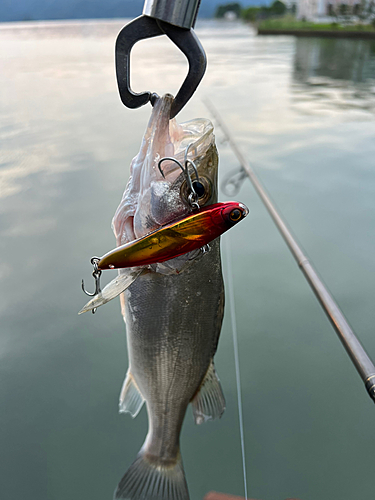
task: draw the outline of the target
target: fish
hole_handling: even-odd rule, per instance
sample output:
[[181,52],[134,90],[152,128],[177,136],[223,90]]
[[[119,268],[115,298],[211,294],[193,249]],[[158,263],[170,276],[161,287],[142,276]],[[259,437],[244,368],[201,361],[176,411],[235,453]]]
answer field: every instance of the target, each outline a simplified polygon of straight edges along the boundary
[[[120,481],[114,493],[114,500],[189,500],[189,493],[180,451],[180,434],[187,409],[190,404],[196,424],[220,418],[225,410],[225,398],[214,364],[224,313],[224,289],[220,252],[220,237],[211,240],[209,253],[194,250],[166,261],[120,269],[117,276],[79,312],[97,308],[120,294],[121,310],[126,324],[128,367],[119,400],[119,411],[136,417],[145,403],[148,417],[148,432],[139,453]],[[218,154],[216,149],[213,125],[208,119],[201,118],[180,124],[169,116],[174,97],[167,94],[156,101],[138,154],[131,163],[129,180],[112,222],[117,246],[127,245],[178,219],[189,216],[191,209],[188,179],[177,163],[184,164],[192,176],[196,168],[202,188],[196,201],[200,209],[217,203]],[[163,160],[163,176],[157,167]]]
[[[193,252],[150,266],[136,278],[121,296],[122,310],[126,325],[129,366],[120,396],[119,409],[136,417],[145,401],[148,416],[149,428],[145,441],[135,460],[120,481],[114,495],[115,500],[189,500],[189,494],[180,452],[180,433],[188,405],[192,405],[196,424],[221,417],[225,407],[225,399],[213,362],[218,343],[224,311],[224,290],[220,254],[220,240],[214,239],[209,252],[200,258]],[[198,119],[179,125],[175,119],[169,120],[173,97],[168,94],[156,101],[139,153],[131,164],[130,178],[119,206],[113,219],[113,228],[118,246],[124,245],[178,218],[189,215],[188,188],[185,175],[173,161],[163,163],[164,178],[158,168],[159,159],[172,157],[182,161],[188,150],[206,190],[197,202],[203,207],[217,202],[218,155],[214,141],[213,126],[209,120]]]
[[237,202],[225,202],[207,206],[184,217],[178,219],[142,237],[122,245],[107,253],[98,260],[97,264],[98,270],[115,269],[145,265],[165,261],[204,247],[207,252],[207,245],[214,239],[221,235],[246,217],[249,211],[244,204]]

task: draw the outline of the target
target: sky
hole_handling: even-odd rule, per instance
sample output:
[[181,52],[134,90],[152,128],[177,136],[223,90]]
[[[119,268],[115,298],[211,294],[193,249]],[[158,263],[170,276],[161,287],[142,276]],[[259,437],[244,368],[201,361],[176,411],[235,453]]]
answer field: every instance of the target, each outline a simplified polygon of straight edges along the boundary
[[[0,22],[32,20],[71,19],[100,18],[121,18],[128,17],[132,18],[141,14],[143,8],[144,0],[1,0],[0,5]],[[203,18],[212,17],[217,6],[232,2],[224,0],[202,0],[200,5],[199,16]],[[242,0],[241,5],[245,6],[252,5],[258,5],[268,3],[267,0]]]

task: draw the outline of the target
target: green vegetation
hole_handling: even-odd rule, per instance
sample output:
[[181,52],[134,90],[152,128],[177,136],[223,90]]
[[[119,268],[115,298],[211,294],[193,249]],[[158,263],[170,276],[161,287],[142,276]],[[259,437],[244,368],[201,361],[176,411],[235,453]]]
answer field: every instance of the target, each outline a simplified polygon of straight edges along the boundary
[[221,18],[225,17],[226,13],[233,12],[238,18],[242,18],[246,21],[254,22],[259,18],[266,18],[276,16],[280,16],[284,15],[287,11],[287,7],[283,2],[279,0],[275,0],[270,7],[265,6],[259,7],[249,7],[243,9],[240,3],[230,3],[218,6],[215,15],[216,18]]
[[256,21],[261,10],[261,7],[249,7],[247,8],[242,10],[241,14],[241,18],[249,22],[254,22]]
[[273,2],[269,8],[266,8],[269,13],[276,16],[284,15],[287,9],[286,5],[282,2],[279,0],[277,0]]

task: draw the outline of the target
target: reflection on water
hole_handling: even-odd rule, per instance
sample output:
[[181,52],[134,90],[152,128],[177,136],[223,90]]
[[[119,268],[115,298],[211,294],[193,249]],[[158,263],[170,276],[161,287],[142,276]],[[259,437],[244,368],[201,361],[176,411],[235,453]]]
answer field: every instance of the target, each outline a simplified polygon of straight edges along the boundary
[[347,109],[354,109],[375,112],[375,41],[367,40],[334,39],[326,38],[297,38],[295,52],[293,76],[295,81],[294,88],[296,103],[302,107],[305,100],[314,100],[318,102],[324,107]]
[[97,19],[95,20],[63,21],[43,21],[4,23],[0,24],[1,28],[1,39],[8,39],[55,39],[82,38],[90,37],[91,38],[101,38],[116,35],[129,20],[123,19],[103,20]]
[[[117,301],[110,302],[94,315],[76,315],[86,300],[80,288],[81,277],[90,280],[90,257],[113,249],[114,241],[110,223],[128,178],[130,161],[137,152],[151,110],[146,106],[138,110],[126,110],[119,100],[114,71],[114,41],[124,21],[100,21],[0,25],[0,362],[0,428],[1,498],[8,500],[107,500],[144,441],[148,422],[144,410],[135,420],[117,413],[118,394],[127,368],[125,332]],[[293,229],[368,350],[374,357],[375,193],[374,47],[373,42],[254,36],[252,29],[239,23],[202,22],[196,30],[208,54],[208,68],[199,90],[177,118],[182,121],[209,115],[200,98],[209,95],[281,211]],[[373,480],[368,464],[374,461],[375,438],[368,430],[374,418],[374,408],[340,344],[266,212],[247,181],[237,197],[251,208],[245,222],[230,232],[241,370],[249,496],[265,500],[288,498],[334,500],[373,499]],[[241,458],[230,320],[227,310],[216,360],[228,407],[220,421],[195,427],[189,411],[182,431],[181,448],[192,500],[200,500],[209,489],[243,495]],[[135,45],[132,63],[132,88],[136,91],[176,92],[187,71],[186,59],[164,36]],[[216,129],[221,179],[239,164]]]

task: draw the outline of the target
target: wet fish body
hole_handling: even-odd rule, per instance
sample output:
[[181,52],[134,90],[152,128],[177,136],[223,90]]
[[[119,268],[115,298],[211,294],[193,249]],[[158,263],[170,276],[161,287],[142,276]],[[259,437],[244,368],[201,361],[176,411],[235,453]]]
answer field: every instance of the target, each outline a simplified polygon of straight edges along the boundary
[[[221,328],[224,308],[224,291],[220,255],[220,243],[218,237],[210,244],[211,250],[201,258],[194,260],[194,254],[189,253],[168,261],[151,265],[143,270],[121,296],[123,314],[126,323],[129,367],[120,396],[120,411],[137,415],[143,403],[146,402],[149,424],[147,437],[135,461],[122,478],[115,493],[115,499],[140,500],[188,500],[189,496],[180,454],[179,436],[188,405],[192,404],[195,421],[199,424],[207,420],[220,417],[225,407],[224,397],[213,363]],[[167,95],[156,103],[138,156],[133,160],[130,179],[112,224],[119,246],[141,237],[176,218],[186,216],[190,211],[184,195],[186,190],[184,174],[172,162],[163,164],[165,180],[156,166],[161,157],[174,157],[182,159],[188,145],[199,173],[206,186],[205,195],[199,200],[202,205],[217,203],[217,176],[218,160],[211,123],[207,120],[198,120],[181,125],[169,119],[172,97]],[[138,268],[120,271],[120,276]]]

